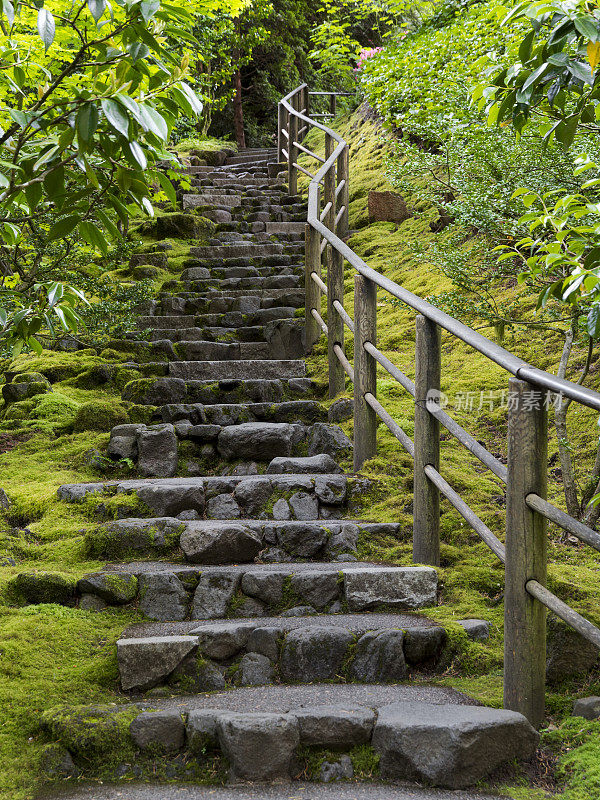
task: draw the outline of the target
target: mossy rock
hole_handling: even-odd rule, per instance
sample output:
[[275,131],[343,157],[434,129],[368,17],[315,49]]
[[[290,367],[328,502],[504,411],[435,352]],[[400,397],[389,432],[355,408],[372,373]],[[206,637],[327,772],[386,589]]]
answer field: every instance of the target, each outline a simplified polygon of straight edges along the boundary
[[59,708],[46,711],[42,714],[41,723],[42,729],[56,739],[74,755],[84,758],[87,764],[93,763],[100,758],[106,759],[112,754],[121,761],[133,757],[135,749],[129,731],[132,720],[139,715],[141,709],[131,705],[123,708],[107,705],[98,705],[79,708]]
[[5,384],[2,388],[2,395],[7,405],[27,399],[38,395],[47,393],[52,391],[50,383],[46,377],[40,373],[34,372],[24,373],[14,376],[12,382]]
[[131,381],[138,380],[141,376],[141,372],[135,369],[126,367],[122,367],[117,369],[114,375],[114,381],[116,386],[119,390],[123,390],[126,385]]
[[6,588],[6,595],[10,602],[16,605],[29,605],[46,603],[67,604],[72,602],[75,594],[76,580],[56,573],[34,571],[19,574],[10,579]]
[[153,556],[173,554],[179,547],[179,539],[185,527],[183,523],[179,525],[174,525],[160,528],[156,526],[140,526],[136,528],[124,529],[108,524],[86,532],[83,547],[85,556],[94,559],[98,558],[114,560],[145,556]]
[[67,384],[84,389],[94,389],[109,383],[113,380],[115,373],[115,369],[114,365],[103,364],[99,364],[83,372],[77,376],[66,381]]
[[81,406],[76,415],[74,421],[74,431],[78,432],[83,431],[109,431],[117,425],[124,424],[129,422],[129,416],[124,406],[117,402],[112,402],[92,401]]

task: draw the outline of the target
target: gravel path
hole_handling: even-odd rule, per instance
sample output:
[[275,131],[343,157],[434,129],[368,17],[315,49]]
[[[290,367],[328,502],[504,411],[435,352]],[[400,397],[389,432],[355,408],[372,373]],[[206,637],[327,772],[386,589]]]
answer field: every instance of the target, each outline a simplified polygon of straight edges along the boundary
[[327,784],[296,783],[286,786],[266,786],[255,785],[231,787],[210,787],[136,784],[120,785],[83,786],[54,793],[37,795],[36,800],[506,800],[506,794],[504,798],[467,791],[444,791],[376,784],[357,784],[353,783]]

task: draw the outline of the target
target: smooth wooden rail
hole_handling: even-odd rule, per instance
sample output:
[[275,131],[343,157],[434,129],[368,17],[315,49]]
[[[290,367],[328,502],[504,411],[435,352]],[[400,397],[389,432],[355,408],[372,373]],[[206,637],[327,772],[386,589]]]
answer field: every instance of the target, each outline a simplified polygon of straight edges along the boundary
[[[551,610],[584,637],[600,648],[600,630],[546,588],[547,554],[547,520],[550,520],[600,552],[600,534],[547,502],[547,392],[560,394],[593,409],[600,410],[600,393],[541,371],[368,266],[347,244],[350,189],[348,145],[338,133],[309,115],[310,96],[320,95],[332,98],[328,116],[335,115],[335,92],[310,92],[304,83],[280,101],[278,111],[278,160],[287,162],[289,194],[298,193],[298,171],[309,176],[305,263],[306,316],[305,339],[308,352],[323,334],[327,337],[330,398],[345,390],[347,377],[354,386],[354,468],[358,471],[377,451],[377,425],[380,420],[414,459],[413,558],[418,563],[439,565],[440,539],[440,496],[449,502],[505,566],[504,681],[504,706],[522,713],[537,727],[543,722],[545,697],[546,609]],[[467,344],[509,373],[508,438],[508,464],[504,465],[443,409],[441,391],[441,330]],[[507,487],[505,544],[485,524],[440,472],[440,425],[444,428]],[[416,312],[414,383],[377,346],[377,290],[383,290]],[[377,398],[377,365],[415,398],[414,440],[410,438]],[[316,154],[300,142],[299,132],[312,129],[320,130],[325,136],[325,157]],[[354,271],[354,310],[353,319],[344,307],[344,262]],[[354,336],[354,365],[350,363],[344,352],[345,328]],[[299,153],[316,161],[318,170],[314,174],[298,162]],[[326,322],[320,313],[323,295],[327,301]]]

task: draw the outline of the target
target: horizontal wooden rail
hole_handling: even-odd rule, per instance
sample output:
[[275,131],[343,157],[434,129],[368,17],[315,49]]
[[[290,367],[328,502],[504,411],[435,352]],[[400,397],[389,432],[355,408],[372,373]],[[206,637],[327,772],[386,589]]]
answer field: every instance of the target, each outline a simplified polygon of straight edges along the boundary
[[[289,193],[297,194],[297,172],[310,176],[306,233],[306,342],[309,350],[323,333],[328,340],[329,393],[332,398],[345,389],[346,376],[352,381],[354,394],[354,470],[377,453],[376,430],[379,419],[414,459],[413,558],[419,563],[439,564],[439,501],[443,496],[505,566],[505,629],[504,706],[524,713],[535,726],[541,724],[544,710],[545,638],[545,608],[549,609],[591,642],[600,647],[600,630],[546,589],[547,547],[546,519],[553,522],[600,552],[600,534],[547,502],[547,392],[554,392],[600,412],[600,393],[538,369],[370,267],[344,241],[348,234],[349,182],[348,145],[338,133],[319,122],[309,112],[309,96],[333,96],[328,116],[335,115],[334,92],[310,92],[304,83],[281,100],[278,109],[278,154],[287,160]],[[508,464],[503,464],[443,409],[441,390],[441,330],[445,330],[509,373],[509,391],[516,401],[508,406]],[[440,466],[440,424],[506,486],[506,543],[502,542],[444,478]],[[382,290],[417,313],[414,382],[376,347],[377,289]],[[377,364],[415,399],[414,441],[377,399]],[[324,159],[301,144],[300,130],[319,130],[325,137]],[[344,307],[344,261],[355,275],[353,319]],[[344,353],[344,328],[354,334],[354,367]],[[299,153],[316,158],[320,165],[315,175],[297,163]],[[322,296],[327,297],[327,323],[320,314]],[[288,154],[282,144],[286,138],[290,141]],[[532,397],[537,399],[532,409],[528,404]],[[326,281],[320,275],[326,269]]]

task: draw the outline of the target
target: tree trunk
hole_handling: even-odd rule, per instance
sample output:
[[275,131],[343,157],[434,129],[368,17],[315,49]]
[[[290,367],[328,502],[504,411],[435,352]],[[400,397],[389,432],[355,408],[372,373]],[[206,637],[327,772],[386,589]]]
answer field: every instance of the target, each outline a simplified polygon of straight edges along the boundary
[[239,68],[236,71],[234,79],[235,83],[234,110],[234,122],[236,141],[239,149],[243,149],[246,147],[244,130],[244,123],[242,99],[242,87],[241,72]]

